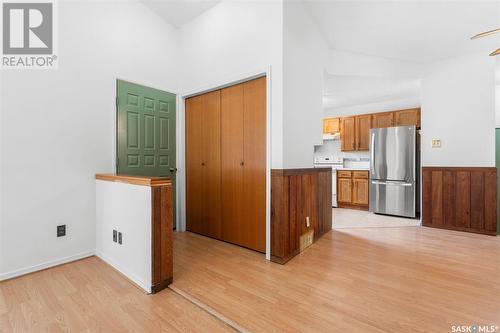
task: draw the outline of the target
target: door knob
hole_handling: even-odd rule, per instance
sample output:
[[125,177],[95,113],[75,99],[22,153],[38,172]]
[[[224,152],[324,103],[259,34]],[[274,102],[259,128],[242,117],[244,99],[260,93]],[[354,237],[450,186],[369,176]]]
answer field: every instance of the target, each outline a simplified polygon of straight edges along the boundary
[[170,168],[169,170],[171,173],[176,172],[177,172],[177,168]]
[[241,161],[240,164],[242,166],[244,166],[244,161]]

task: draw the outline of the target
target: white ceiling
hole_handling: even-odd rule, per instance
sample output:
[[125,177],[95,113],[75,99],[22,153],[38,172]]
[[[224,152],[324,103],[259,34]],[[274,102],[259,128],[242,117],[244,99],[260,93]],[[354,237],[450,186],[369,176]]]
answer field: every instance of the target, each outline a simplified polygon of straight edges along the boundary
[[142,0],[142,2],[172,25],[177,28],[182,26],[211,8],[221,1],[219,0]]
[[500,46],[496,37],[485,38],[472,41],[468,38],[477,33],[500,27],[500,1],[496,0],[486,1],[482,0],[432,1],[425,0],[415,1],[406,0],[390,1],[373,0],[357,1],[339,1],[335,0],[323,1],[307,0],[306,5],[310,13],[318,24],[320,30],[331,48],[396,59],[424,62],[439,60],[459,54],[485,50],[492,51]]

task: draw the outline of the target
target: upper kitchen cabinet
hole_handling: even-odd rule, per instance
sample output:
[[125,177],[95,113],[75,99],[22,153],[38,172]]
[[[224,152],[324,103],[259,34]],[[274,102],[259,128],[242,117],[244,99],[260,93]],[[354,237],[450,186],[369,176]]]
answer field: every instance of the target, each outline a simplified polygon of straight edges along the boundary
[[355,132],[356,150],[361,151],[369,151],[370,137],[371,119],[371,115],[362,115],[355,117]]
[[404,126],[415,125],[417,129],[420,129],[420,124],[421,112],[420,108],[412,108],[414,109],[409,109],[397,111],[395,113],[395,126]]
[[323,119],[323,134],[339,133],[340,131],[340,118],[327,118]]
[[372,114],[372,128],[381,128],[390,127],[394,126],[395,123],[394,118],[394,112],[385,112],[381,113],[376,113]]
[[340,129],[341,151],[356,151],[356,140],[355,121],[355,117],[343,117],[340,122]]

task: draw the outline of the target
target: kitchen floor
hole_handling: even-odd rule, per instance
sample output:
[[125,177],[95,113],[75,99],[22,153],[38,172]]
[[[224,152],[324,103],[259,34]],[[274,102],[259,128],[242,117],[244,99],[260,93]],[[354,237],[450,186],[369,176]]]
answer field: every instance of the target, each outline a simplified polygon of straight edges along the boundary
[[411,227],[420,226],[421,222],[419,219],[414,219],[391,216],[375,214],[367,211],[339,208],[333,208],[332,217],[333,215],[333,221],[332,225],[333,229],[362,228],[400,227]]

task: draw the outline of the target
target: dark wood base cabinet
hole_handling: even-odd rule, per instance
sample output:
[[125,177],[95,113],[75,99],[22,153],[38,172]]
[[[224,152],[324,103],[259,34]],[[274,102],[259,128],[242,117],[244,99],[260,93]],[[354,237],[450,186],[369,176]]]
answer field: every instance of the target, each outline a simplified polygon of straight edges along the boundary
[[313,241],[317,240],[323,235],[332,229],[332,172],[330,168],[316,168],[312,169],[273,169],[271,173],[271,261],[284,264],[301,251],[301,236],[313,234]]
[[467,168],[453,167],[422,167],[422,224],[425,226],[492,235],[496,235],[497,213],[497,170],[493,167],[471,167]]

